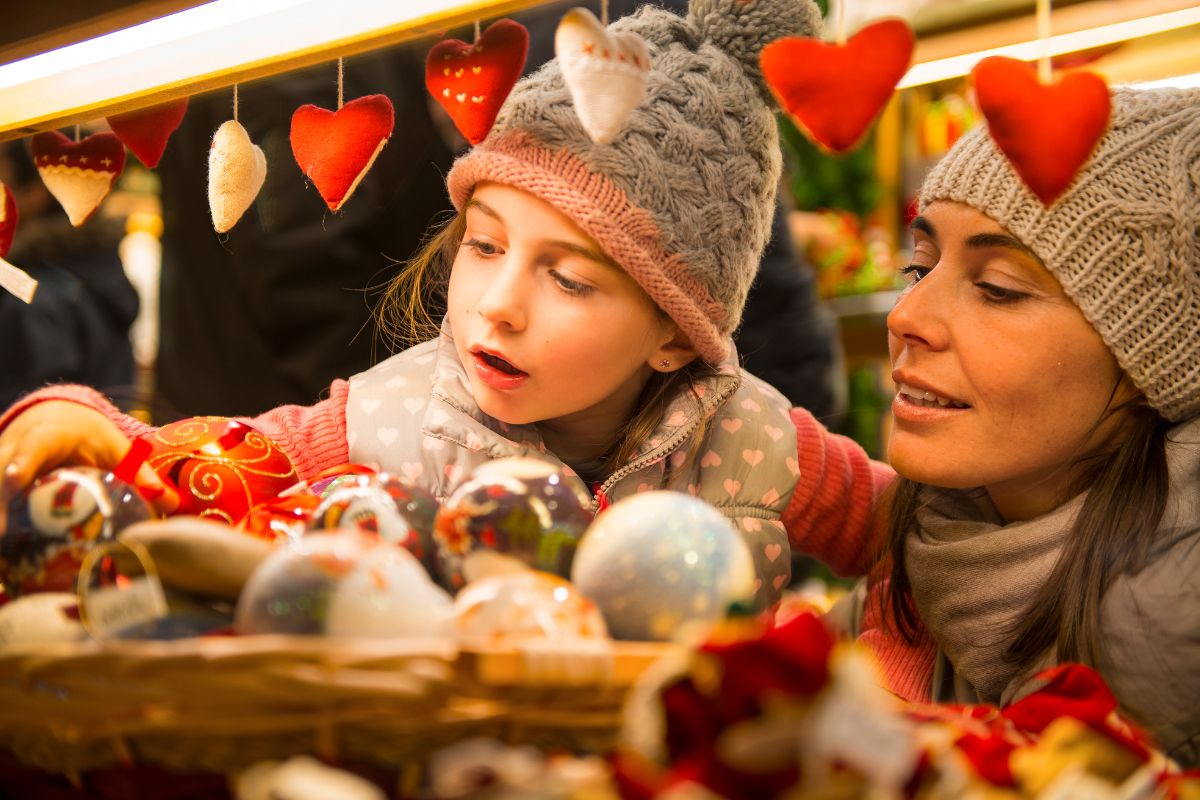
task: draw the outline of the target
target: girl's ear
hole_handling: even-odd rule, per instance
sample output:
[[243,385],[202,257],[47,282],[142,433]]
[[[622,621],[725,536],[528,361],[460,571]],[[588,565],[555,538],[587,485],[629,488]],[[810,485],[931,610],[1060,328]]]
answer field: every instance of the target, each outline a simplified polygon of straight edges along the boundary
[[671,325],[671,337],[662,343],[652,355],[649,361],[651,368],[659,372],[671,372],[679,369],[690,363],[699,356],[687,336],[677,326]]

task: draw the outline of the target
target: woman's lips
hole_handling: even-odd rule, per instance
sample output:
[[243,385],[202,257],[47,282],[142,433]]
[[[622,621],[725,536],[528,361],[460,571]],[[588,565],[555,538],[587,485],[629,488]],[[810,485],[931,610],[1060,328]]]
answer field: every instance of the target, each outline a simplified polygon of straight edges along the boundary
[[965,407],[952,405],[941,406],[937,405],[930,405],[915,401],[907,395],[902,393],[897,393],[894,397],[892,405],[892,411],[896,421],[919,422],[930,422],[948,419],[970,411],[970,406]]

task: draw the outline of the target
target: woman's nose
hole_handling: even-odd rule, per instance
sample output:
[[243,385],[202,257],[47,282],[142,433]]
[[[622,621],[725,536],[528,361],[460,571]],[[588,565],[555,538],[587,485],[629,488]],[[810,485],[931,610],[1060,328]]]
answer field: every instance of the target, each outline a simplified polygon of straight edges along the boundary
[[936,350],[947,346],[949,339],[947,314],[951,313],[950,298],[934,270],[904,292],[887,316],[887,327],[890,336],[908,345],[924,347]]
[[511,252],[502,265],[498,266],[491,274],[490,281],[482,291],[477,307],[480,314],[495,326],[518,330],[524,328],[527,319],[526,306],[529,288],[524,285],[523,270],[518,258]]

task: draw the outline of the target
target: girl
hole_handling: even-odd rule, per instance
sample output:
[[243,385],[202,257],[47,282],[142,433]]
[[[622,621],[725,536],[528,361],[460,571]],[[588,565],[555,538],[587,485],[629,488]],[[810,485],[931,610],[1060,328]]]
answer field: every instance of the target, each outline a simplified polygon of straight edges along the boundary
[[1061,661],[1083,661],[1099,669],[1129,716],[1146,727],[1168,754],[1187,766],[1200,762],[1200,353],[1200,90],[1114,91],[1111,127],[1070,189],[1047,210],[1027,191],[984,130],[966,135],[930,173],[921,194],[908,287],[887,319],[896,388],[888,459],[900,474],[886,547],[885,579],[874,586],[863,635],[882,657],[892,689],[909,698],[1005,704],[1030,690],[1029,676]]
[[[770,229],[780,158],[775,122],[757,66],[758,50],[772,38],[815,32],[820,16],[809,0],[694,0],[687,19],[650,7],[613,25],[613,33],[636,32],[648,41],[653,56],[646,95],[612,143],[596,144],[584,129],[556,61],[517,84],[488,138],[457,162],[447,180],[457,213],[387,296],[384,317],[405,322],[420,306],[429,280],[448,268],[447,313],[437,336],[345,381],[333,382],[328,399],[310,408],[283,407],[249,422],[289,452],[302,479],[345,462],[374,463],[445,498],[475,466],[489,459],[523,454],[564,465],[590,489],[596,507],[646,489],[670,488],[699,495],[725,513],[746,538],[757,565],[759,608],[775,603],[790,576],[789,540],[851,559],[860,556],[840,545],[842,530],[864,528],[879,484],[891,477],[850,442],[830,435],[804,411],[793,411],[775,390],[740,370],[730,341]],[[25,398],[0,419],[0,459],[10,493],[56,463],[72,460],[113,465],[128,448],[127,438],[151,432],[82,387],[53,387]],[[577,68],[638,72],[614,41],[590,33],[578,52],[567,53]]]

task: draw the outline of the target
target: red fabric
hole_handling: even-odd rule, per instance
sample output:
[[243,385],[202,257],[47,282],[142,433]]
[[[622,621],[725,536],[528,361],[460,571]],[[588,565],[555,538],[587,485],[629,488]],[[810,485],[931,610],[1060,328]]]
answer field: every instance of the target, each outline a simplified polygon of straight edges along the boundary
[[3,190],[3,198],[0,204],[0,258],[5,257],[9,251],[19,218],[18,210],[14,195],[9,187],[0,182],[0,186]]
[[990,135],[1012,164],[1015,171],[1039,199],[1048,206],[1067,189],[1107,128],[1111,110],[1111,97],[1105,81],[1094,73],[1074,72],[1049,85],[1040,84],[1033,65],[1005,57],[994,56],[981,60],[971,73],[978,106],[987,120]]
[[186,98],[123,114],[115,115],[105,118],[113,132],[138,158],[148,168],[154,169],[160,160],[172,133],[179,127],[186,113],[188,102]]
[[867,25],[841,45],[806,37],[783,37],[763,47],[760,59],[763,74],[782,106],[817,144],[836,153],[843,153],[855,147],[889,100],[898,82],[908,69],[914,44],[914,34],[905,22],[897,19],[887,19]]
[[307,103],[293,113],[289,138],[294,156],[303,173],[309,178],[332,211],[338,211],[348,199],[392,133],[394,124],[394,111],[391,101],[384,95],[377,94],[360,97],[347,103],[335,112]]
[[76,143],[58,131],[47,131],[35,135],[30,144],[35,165],[45,181],[47,174],[64,172],[54,183],[47,186],[67,212],[74,226],[83,225],[99,207],[100,203],[88,189],[96,182],[106,182],[105,195],[122,172],[125,164],[125,147],[113,133],[95,133]]
[[465,138],[473,145],[483,141],[490,130],[503,103],[523,71],[528,51],[529,35],[525,27],[510,19],[502,19],[490,24],[473,45],[456,39],[443,40],[431,47],[426,59],[426,88],[436,101],[441,104]]

